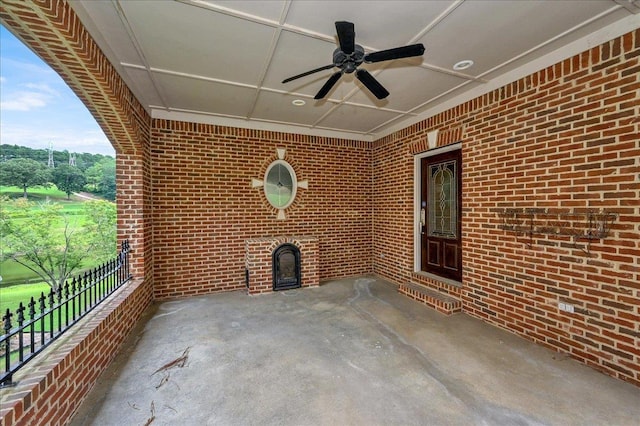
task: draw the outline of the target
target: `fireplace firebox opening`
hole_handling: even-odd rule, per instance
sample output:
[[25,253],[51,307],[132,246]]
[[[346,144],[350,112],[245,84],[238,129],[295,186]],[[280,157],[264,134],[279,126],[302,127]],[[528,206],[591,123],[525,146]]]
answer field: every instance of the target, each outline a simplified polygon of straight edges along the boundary
[[300,251],[298,247],[292,244],[287,243],[281,245],[275,249],[272,256],[273,286],[274,291],[297,288],[301,287],[301,274]]

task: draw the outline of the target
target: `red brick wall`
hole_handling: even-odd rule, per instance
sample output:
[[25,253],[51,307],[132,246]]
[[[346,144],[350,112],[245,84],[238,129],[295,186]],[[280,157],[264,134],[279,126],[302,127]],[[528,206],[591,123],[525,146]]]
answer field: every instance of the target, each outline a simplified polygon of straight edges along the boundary
[[[398,132],[375,143],[373,153],[375,184],[384,190],[374,191],[374,272],[400,283],[411,276],[413,255],[413,154],[421,150],[429,130],[461,134],[463,160],[463,311],[562,352],[621,379],[640,385],[640,30],[637,30]],[[535,236],[531,247],[525,239],[498,228],[500,221],[494,209],[531,207],[568,211],[574,209],[605,209],[619,214],[607,239],[594,241],[589,254],[573,246],[571,239],[554,236]],[[575,313],[559,312],[558,302],[574,304]],[[455,142],[452,138],[439,139],[439,144]]]
[[[129,240],[132,249],[131,258],[131,273],[137,278],[147,277],[152,280],[153,276],[152,249],[151,198],[151,180],[150,176],[149,155],[129,154],[118,152],[116,156],[117,208],[117,223],[118,241]],[[144,150],[148,150],[145,145]]]
[[375,189],[373,205],[373,263],[375,272],[397,283],[407,281],[410,273],[413,269],[413,159],[406,151],[404,140],[388,137],[383,144],[379,141],[375,143],[373,153],[373,185]]
[[[153,120],[152,127],[153,244],[155,296],[160,299],[208,293],[221,290],[241,289],[245,288],[245,239],[271,236],[304,235],[318,238],[320,280],[371,273],[372,168],[370,143],[161,120]],[[286,220],[276,220],[276,211],[267,204],[262,188],[251,188],[251,178],[263,179],[268,165],[277,158],[276,148],[286,148],[286,159],[293,167],[299,180],[308,180],[309,189],[299,189],[294,204],[286,210]]]

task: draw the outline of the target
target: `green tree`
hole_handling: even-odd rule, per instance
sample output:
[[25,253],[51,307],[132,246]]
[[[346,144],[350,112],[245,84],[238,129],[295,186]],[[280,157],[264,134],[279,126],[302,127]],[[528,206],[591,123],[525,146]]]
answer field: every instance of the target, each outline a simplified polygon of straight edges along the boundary
[[89,191],[100,195],[109,200],[115,200],[116,192],[116,178],[115,173],[116,167],[115,160],[111,157],[103,157],[102,159],[86,170],[85,174],[87,181],[86,187]]
[[50,170],[43,164],[31,159],[25,158],[16,158],[0,163],[0,185],[12,186],[16,186],[23,189],[23,195],[26,200],[27,197],[27,188],[38,186],[48,186],[51,179],[51,175]]
[[53,182],[57,187],[60,190],[66,193],[69,200],[71,194],[82,190],[86,182],[85,176],[79,168],[63,164],[58,166],[53,170],[52,175]]
[[[2,144],[0,147],[0,162],[15,158],[29,158],[37,161],[46,164],[48,160],[49,152],[47,149],[35,149],[16,145]],[[113,157],[107,156],[101,154],[81,153],[75,153],[76,159],[76,165],[80,170],[84,171],[88,168],[106,158],[113,160]],[[59,151],[54,150],[54,161],[56,165],[67,164],[69,159],[69,150]]]
[[117,253],[117,242],[116,238],[117,218],[116,205],[112,202],[101,200],[96,200],[83,203],[83,208],[86,219],[85,229],[88,239],[88,243],[91,248],[91,256],[96,259],[99,263],[103,263],[115,257]]
[[83,260],[90,255],[90,247],[79,228],[73,224],[70,217],[63,212],[62,206],[48,202],[37,204],[21,199],[11,201],[4,199],[0,204],[0,236],[2,240],[1,252],[2,260],[9,258],[31,270],[51,286],[54,291],[58,289],[76,271],[80,268]]

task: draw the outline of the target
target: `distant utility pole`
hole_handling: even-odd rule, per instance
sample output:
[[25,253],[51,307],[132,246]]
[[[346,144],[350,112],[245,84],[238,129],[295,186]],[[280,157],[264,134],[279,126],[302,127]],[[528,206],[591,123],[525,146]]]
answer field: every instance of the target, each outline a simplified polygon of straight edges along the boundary
[[53,146],[52,142],[50,142],[49,147],[48,168],[53,168],[55,167],[54,163],[53,150]]
[[69,166],[76,166],[76,157],[75,153],[70,153],[69,156]]

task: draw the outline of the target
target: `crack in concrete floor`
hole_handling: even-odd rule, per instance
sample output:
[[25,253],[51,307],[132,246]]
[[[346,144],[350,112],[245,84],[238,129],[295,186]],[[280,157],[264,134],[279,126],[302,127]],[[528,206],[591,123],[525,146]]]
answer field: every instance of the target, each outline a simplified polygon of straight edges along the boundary
[[[397,293],[395,286],[378,278],[360,277],[329,282],[315,289],[301,289],[256,296],[235,292],[157,303],[132,335],[127,347],[102,377],[73,420],[71,425],[142,425],[153,415],[153,425],[193,425],[212,424],[235,425],[432,425],[634,424],[640,416],[640,389],[601,374],[571,360],[558,361],[553,352],[463,314],[446,317]],[[182,354],[190,346],[189,359],[182,369],[174,369],[160,388],[154,371]]]

